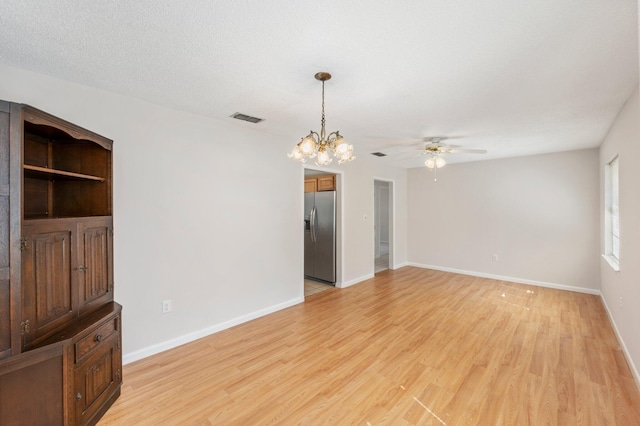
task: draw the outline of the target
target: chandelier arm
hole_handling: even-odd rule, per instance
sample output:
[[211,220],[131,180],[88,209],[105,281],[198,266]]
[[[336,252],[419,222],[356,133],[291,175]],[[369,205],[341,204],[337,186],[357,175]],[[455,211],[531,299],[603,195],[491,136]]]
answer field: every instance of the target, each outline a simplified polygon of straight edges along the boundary
[[338,131],[333,131],[335,132],[331,132],[327,137],[327,140],[333,140],[337,139],[338,133]]

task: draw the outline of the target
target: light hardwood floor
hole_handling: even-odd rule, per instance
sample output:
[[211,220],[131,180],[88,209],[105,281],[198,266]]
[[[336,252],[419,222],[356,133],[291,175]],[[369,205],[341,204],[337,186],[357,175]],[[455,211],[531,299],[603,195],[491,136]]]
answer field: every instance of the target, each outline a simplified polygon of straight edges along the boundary
[[595,296],[422,269],[409,267],[381,273],[372,279],[345,289],[334,289],[315,295],[303,303],[125,366],[122,395],[98,425],[256,425],[260,424],[407,425],[640,425],[640,395],[599,298]]

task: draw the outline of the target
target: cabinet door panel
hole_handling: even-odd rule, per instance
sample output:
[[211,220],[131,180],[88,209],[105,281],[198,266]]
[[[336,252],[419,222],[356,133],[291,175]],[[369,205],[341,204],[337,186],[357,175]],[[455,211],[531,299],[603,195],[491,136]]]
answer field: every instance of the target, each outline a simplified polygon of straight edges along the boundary
[[79,276],[79,310],[81,314],[95,306],[105,303],[113,299],[112,291],[113,287],[112,242],[111,219],[101,219],[94,221],[82,223],[79,235],[80,240],[79,261],[82,266],[83,271]]
[[118,334],[104,341],[86,361],[76,367],[75,380],[76,410],[76,424],[83,424],[101,410],[101,406],[112,397],[121,383],[121,366]]
[[310,179],[305,179],[304,184],[304,191],[305,193],[310,192],[317,192],[317,179],[313,178],[308,178]]
[[69,368],[69,354],[68,345],[63,342],[59,342],[38,349],[13,356],[0,362],[0,425],[45,425],[49,426],[66,425],[67,395],[63,392],[66,375],[65,371]]
[[318,177],[318,181],[317,188],[318,191],[330,191],[335,190],[335,178],[332,174],[331,176],[326,176]]
[[28,324],[23,331],[23,342],[24,346],[53,330],[73,317],[73,278],[72,273],[73,233],[68,224],[55,224],[54,226],[38,225],[33,226],[25,225],[23,229],[23,237],[26,242],[23,258],[22,292],[23,298],[22,315],[24,324]]

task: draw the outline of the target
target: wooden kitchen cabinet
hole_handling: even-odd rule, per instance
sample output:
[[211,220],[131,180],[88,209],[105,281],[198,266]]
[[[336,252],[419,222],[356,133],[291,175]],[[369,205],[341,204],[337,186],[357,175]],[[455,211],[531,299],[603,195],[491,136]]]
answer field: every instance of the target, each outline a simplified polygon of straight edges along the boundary
[[87,130],[26,105],[0,101],[0,212],[5,220],[0,221],[0,381],[6,394],[21,394],[33,398],[38,409],[27,414],[28,406],[15,405],[16,409],[0,409],[0,424],[19,424],[27,418],[30,424],[47,424],[78,425],[95,424],[119,395],[122,380],[121,329],[121,307],[113,300],[112,141]]
[[335,175],[329,175],[325,176],[318,176],[317,179],[318,183],[317,187],[318,187],[317,191],[331,191],[335,190]]
[[335,175],[325,175],[321,176],[305,177],[304,186],[304,192],[310,192],[331,191],[335,190]]
[[313,178],[305,178],[304,183],[304,191],[305,193],[312,192],[317,192],[317,179]]

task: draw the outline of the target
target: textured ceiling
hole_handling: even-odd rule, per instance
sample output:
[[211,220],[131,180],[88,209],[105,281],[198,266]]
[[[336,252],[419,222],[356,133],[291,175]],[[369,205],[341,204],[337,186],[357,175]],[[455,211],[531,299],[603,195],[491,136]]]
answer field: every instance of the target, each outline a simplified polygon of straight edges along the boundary
[[[598,146],[621,107],[638,83],[638,29],[636,0],[430,0],[398,1],[192,0],[87,1],[83,0],[3,0],[0,4],[0,63],[33,71],[227,121],[290,139],[292,146],[311,129],[319,131],[321,84],[312,77],[318,70],[333,73],[333,79],[326,83],[327,131],[339,130],[355,147],[356,155],[402,146],[430,136],[455,137],[448,143],[489,150],[484,156],[458,155],[457,161],[506,157],[593,147]],[[420,166],[422,159],[404,153],[375,160],[408,167]],[[228,117],[235,111],[267,119],[259,124],[240,123]]]

